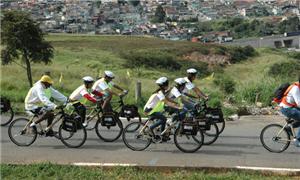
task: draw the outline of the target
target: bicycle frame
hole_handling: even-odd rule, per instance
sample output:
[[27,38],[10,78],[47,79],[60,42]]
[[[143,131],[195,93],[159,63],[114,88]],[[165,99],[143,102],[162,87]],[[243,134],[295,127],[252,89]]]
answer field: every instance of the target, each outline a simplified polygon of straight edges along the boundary
[[[289,123],[287,122],[286,122],[282,129],[277,133],[277,137],[278,136],[284,131],[285,127],[287,127]],[[291,130],[293,138],[296,138],[296,134],[294,128],[291,128]],[[292,141],[294,140],[290,140],[286,139],[286,140],[284,138],[284,141],[289,141],[291,142]]]

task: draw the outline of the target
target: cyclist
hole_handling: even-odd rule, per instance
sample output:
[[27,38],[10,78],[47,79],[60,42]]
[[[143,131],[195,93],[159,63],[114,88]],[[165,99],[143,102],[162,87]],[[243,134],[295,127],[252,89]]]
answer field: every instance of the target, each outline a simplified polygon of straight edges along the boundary
[[[162,77],[157,80],[156,79],[156,83],[159,87],[148,100],[144,108],[144,112],[148,117],[149,115],[151,120],[156,119],[156,123],[152,124],[150,127],[150,131],[153,136],[153,129],[161,125],[161,132],[163,132],[165,128],[166,122],[166,118],[163,114],[162,112],[164,109],[164,104],[165,104],[176,109],[183,109],[179,105],[170,101],[166,98],[167,91],[169,86],[169,82],[167,78],[166,77]],[[167,137],[163,137],[163,140],[168,140],[169,138]]]
[[105,71],[104,73],[104,77],[96,81],[92,87],[92,93],[98,96],[99,93],[103,94],[104,101],[102,107],[105,112],[111,112],[113,111],[110,103],[111,100],[113,95],[119,96],[123,95],[117,93],[112,90],[114,88],[118,89],[119,90],[124,92],[122,93],[127,93],[128,91],[120,87],[112,82],[112,81],[115,77],[115,75],[110,71]]
[[[179,104],[182,104],[182,101],[187,101],[186,97],[182,95],[183,90],[185,89],[186,81],[184,78],[178,78],[174,80],[175,84],[175,85],[171,90],[168,95],[168,98],[172,101]],[[184,119],[186,112],[185,107],[184,109],[180,111],[179,116],[179,120],[180,120]],[[169,108],[169,111],[172,112],[177,111],[177,109],[171,108]]]
[[[195,85],[193,82],[196,78],[197,74],[198,73],[196,69],[192,68],[191,68],[187,70],[187,77],[184,78],[186,82],[185,88],[182,93],[188,97],[193,98],[199,98],[208,99],[208,96],[206,95],[197,87]],[[190,99],[185,99],[184,98],[183,103],[187,109],[193,109],[194,107],[195,102],[194,102]],[[189,93],[192,90],[196,95],[197,96],[193,96],[193,95]]]
[[[293,83],[290,87],[286,90],[285,95],[282,100],[280,104],[281,110],[282,113],[289,118],[291,118],[297,121],[297,125],[298,124],[300,123],[300,74],[298,82]],[[299,129],[296,138],[295,145],[299,147],[300,147],[300,127]]]
[[[75,110],[79,116],[80,115],[84,128],[87,124],[85,122],[86,111],[86,107],[79,101],[83,98],[85,98],[90,101],[94,103],[96,103],[99,101],[89,93],[89,91],[91,88],[94,82],[94,80],[93,78],[89,76],[86,76],[82,78],[84,84],[80,86],[75,90],[72,93],[69,98],[70,103],[71,102],[75,109]],[[100,92],[98,95],[102,96],[101,95]]]
[[[25,107],[26,111],[33,113],[38,115],[38,120],[30,124],[30,127],[36,129],[36,124],[37,124],[46,119],[48,120],[47,125],[46,132],[46,136],[53,136],[54,134],[53,130],[48,127],[52,124],[54,117],[54,115],[53,110],[58,106],[52,102],[51,102],[49,98],[51,97],[58,101],[65,103],[67,102],[67,97],[66,97],[62,94],[53,88],[51,88],[52,83],[53,85],[53,81],[49,76],[45,75],[44,74],[39,81],[35,83],[33,87],[29,90],[25,99]],[[48,97],[45,93],[46,89],[50,89],[50,97]]]

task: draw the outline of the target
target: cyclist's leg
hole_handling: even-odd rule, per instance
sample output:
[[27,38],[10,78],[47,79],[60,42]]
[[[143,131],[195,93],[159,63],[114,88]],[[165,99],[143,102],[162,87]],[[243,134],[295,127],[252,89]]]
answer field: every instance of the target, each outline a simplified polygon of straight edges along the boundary
[[112,95],[111,94],[107,94],[104,99],[104,102],[102,107],[104,112],[112,112],[112,107],[110,103],[111,99],[112,99]]
[[157,122],[151,125],[150,128],[152,130],[160,125],[161,125],[161,132],[163,132],[165,128],[166,122],[166,117],[160,112],[153,112],[155,113],[151,114],[151,119],[157,119]]
[[72,105],[74,106],[76,112],[81,118],[82,124],[85,120],[86,112],[86,107],[82,104],[79,102]]
[[[283,114],[289,118],[291,118],[297,121],[296,123],[298,124],[300,120],[300,110],[297,108],[282,108],[281,110],[282,114]],[[297,139],[296,144],[298,146],[300,146],[300,129],[299,127],[298,132],[296,136]]]
[[38,115],[38,118],[35,122],[35,124],[37,124],[43,121],[44,120],[48,119],[49,118],[53,117],[53,113],[50,112],[52,111],[42,111],[42,108],[38,108],[34,110],[31,111],[35,114]]

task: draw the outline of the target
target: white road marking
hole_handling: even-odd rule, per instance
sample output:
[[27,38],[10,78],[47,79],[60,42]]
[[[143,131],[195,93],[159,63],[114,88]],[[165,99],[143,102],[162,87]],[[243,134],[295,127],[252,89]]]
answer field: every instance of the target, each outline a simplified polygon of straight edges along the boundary
[[133,166],[137,166],[137,164],[133,164],[117,163],[89,163],[83,162],[79,162],[77,163],[73,163],[73,165],[78,166],[96,166],[107,167],[122,166],[126,167]]
[[277,172],[275,171],[279,172],[277,171],[284,172],[300,172],[300,169],[283,168],[279,168],[263,167],[256,167],[240,166],[236,166],[237,169],[241,169],[252,170],[256,170],[269,171],[273,171]]

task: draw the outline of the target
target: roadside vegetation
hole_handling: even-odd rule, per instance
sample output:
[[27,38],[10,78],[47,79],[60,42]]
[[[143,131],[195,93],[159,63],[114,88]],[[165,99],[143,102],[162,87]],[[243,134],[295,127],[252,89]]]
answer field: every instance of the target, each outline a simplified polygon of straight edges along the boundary
[[278,180],[293,179],[297,179],[296,176],[279,175],[268,173],[263,173],[254,171],[234,170],[190,170],[178,169],[168,170],[148,169],[144,169],[133,167],[117,167],[111,168],[89,167],[82,167],[67,165],[58,165],[47,163],[42,164],[22,165],[9,165],[1,164],[1,179],[11,179],[15,180],[20,179],[85,179],[129,179],[133,180],[138,179],[160,179],[164,180],[173,179],[231,179],[239,180],[266,179]]
[[[177,77],[184,76],[187,68],[194,67],[200,71],[199,78],[196,82],[203,90],[211,96],[210,104],[215,106],[222,105],[222,102],[229,100],[234,106],[238,106],[242,104],[254,104],[256,100],[262,102],[265,106],[269,105],[271,95],[275,87],[282,82],[295,80],[293,76],[299,69],[299,61],[297,61],[299,55],[271,49],[265,49],[255,50],[250,47],[240,48],[215,45],[207,45],[189,42],[176,42],[147,37],[117,36],[87,36],[65,35],[50,35],[45,37],[54,48],[54,57],[50,65],[38,64],[32,64],[32,76],[34,82],[38,80],[44,71],[51,71],[53,77],[55,82],[54,87],[61,91],[67,96],[82,83],[81,78],[86,75],[90,75],[96,78],[101,76],[105,70],[112,70],[117,76],[115,81],[125,88],[130,90],[129,96],[124,100],[129,103],[135,103],[134,96],[135,83],[139,80],[142,84],[142,98],[137,103],[140,108],[144,105],[146,100],[155,88],[154,80],[161,76],[165,76],[170,77],[171,81]],[[24,108],[23,101],[29,89],[25,70],[13,62],[5,66],[1,66],[1,94],[10,98],[17,112],[22,112]],[[216,64],[184,58],[194,52],[199,53],[201,58],[216,55],[227,58],[227,63]],[[286,72],[283,68],[287,68],[293,66],[292,72]],[[230,114],[235,112],[228,108],[225,113]],[[255,98],[258,94],[259,98]]]

